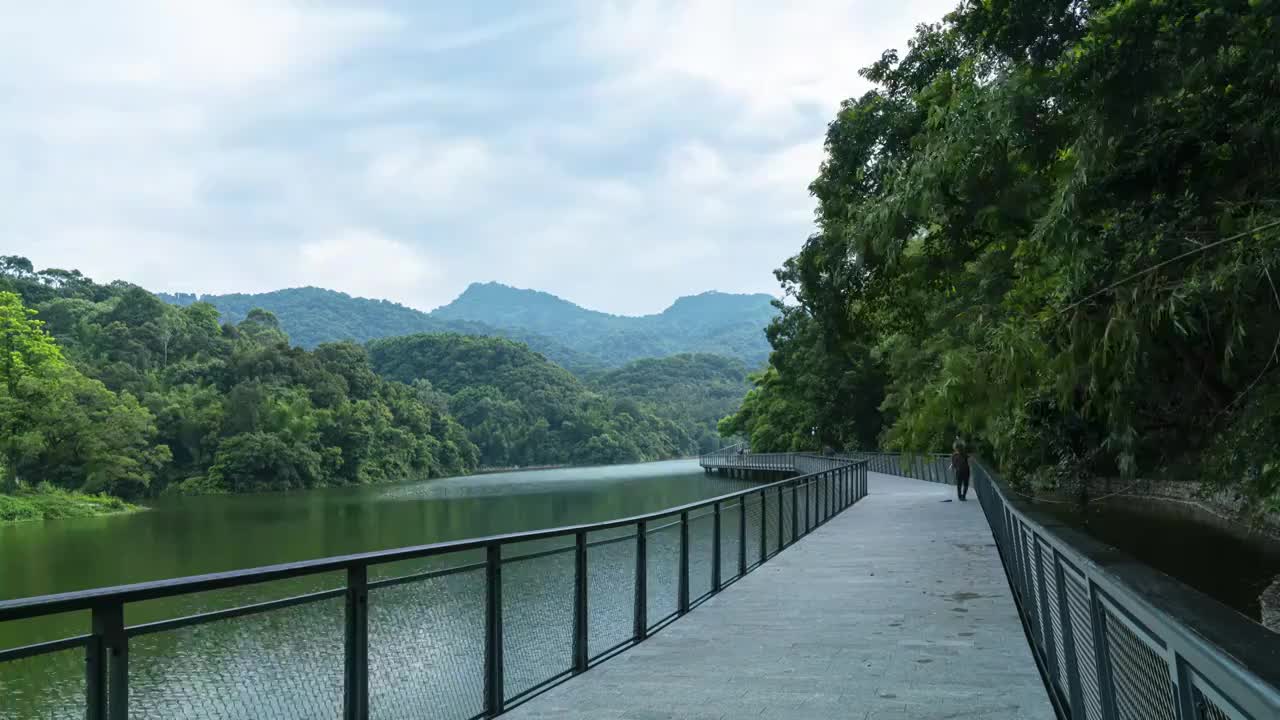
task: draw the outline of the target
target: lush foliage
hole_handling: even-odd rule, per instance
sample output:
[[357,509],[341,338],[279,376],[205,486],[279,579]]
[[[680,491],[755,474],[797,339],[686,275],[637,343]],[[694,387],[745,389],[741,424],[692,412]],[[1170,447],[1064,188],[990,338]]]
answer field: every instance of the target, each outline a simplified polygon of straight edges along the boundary
[[682,354],[668,357],[637,360],[621,368],[595,374],[589,378],[590,385],[600,392],[613,397],[634,399],[646,410],[657,416],[675,421],[696,444],[687,451],[704,453],[722,446],[716,428],[719,420],[737,409],[747,385],[745,366],[737,360],[710,354]]
[[663,458],[693,451],[697,446],[678,423],[654,415],[644,404],[628,397],[616,399],[590,390],[580,379],[521,344],[506,339],[444,334],[423,334],[374,341],[368,345],[374,368],[388,379],[408,383],[425,381],[447,395],[450,411],[466,428],[471,441],[480,448],[481,462],[489,466],[513,466],[631,462]]
[[116,394],[96,380],[85,376],[64,360],[61,351],[16,293],[0,291],[0,408],[0,467],[4,474],[3,490],[14,493],[26,478],[50,481],[63,488],[132,496],[146,491],[157,469],[169,459],[168,449],[154,442],[156,431],[152,418],[131,393]]
[[[74,272],[51,270],[36,272],[25,258],[0,258],[0,284],[22,295],[0,294],[0,338],[7,350],[0,401],[0,422],[4,427],[2,454],[12,490],[17,480],[47,481],[63,489],[137,497],[169,490],[189,492],[232,492],[380,482],[460,473],[475,467],[478,452],[430,388],[384,381],[372,371],[364,347],[350,343],[327,344],[310,351],[291,346],[272,313],[254,309],[236,325],[220,325],[217,309],[201,302],[178,308],[127,284],[99,285]],[[46,325],[30,316],[33,308]]]
[[[979,441],[1013,477],[1063,481],[1087,474],[1150,473],[1172,466],[1247,489],[1250,495],[1280,509],[1279,402],[1280,293],[1276,289],[1280,210],[1280,3],[1275,0],[1027,0],[970,0],[939,25],[921,26],[904,56],[892,51],[862,73],[877,88],[844,104],[828,129],[825,162],[811,188],[818,201],[819,230],[777,274],[794,305],[773,327],[773,365],[729,427],[780,447],[796,446],[795,428],[811,427],[832,444],[866,445],[878,435],[891,447],[939,450],[959,434]],[[850,423],[832,422],[822,388],[879,390],[880,413],[861,408]]]
[[0,523],[50,519],[60,519],[80,517],[90,517],[136,511],[137,507],[129,504],[116,497],[104,493],[92,494],[72,492],[44,482],[33,488],[22,487],[13,494],[0,494]]

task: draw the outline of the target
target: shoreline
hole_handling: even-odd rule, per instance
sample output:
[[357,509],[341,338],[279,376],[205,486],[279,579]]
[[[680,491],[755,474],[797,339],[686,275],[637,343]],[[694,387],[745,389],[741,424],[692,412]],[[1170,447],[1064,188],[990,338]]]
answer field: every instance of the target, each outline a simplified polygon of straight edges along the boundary
[[103,494],[96,495],[55,489],[46,491],[36,490],[25,490],[15,494],[0,493],[0,526],[16,525],[30,522],[119,515],[145,511],[147,507],[127,502],[115,497]]

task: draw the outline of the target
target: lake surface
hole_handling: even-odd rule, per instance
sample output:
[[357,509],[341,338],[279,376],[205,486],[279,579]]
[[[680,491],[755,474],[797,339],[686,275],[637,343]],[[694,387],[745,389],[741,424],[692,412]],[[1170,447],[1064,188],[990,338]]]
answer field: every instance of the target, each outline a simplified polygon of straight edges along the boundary
[[1280,572],[1280,543],[1261,534],[1246,531],[1191,505],[1156,499],[1115,498],[1089,507],[1087,512],[1081,513],[1069,505],[1045,505],[1046,510],[1144,563],[1182,581],[1256,621],[1260,619],[1259,595]]
[[[752,484],[703,474],[694,460],[620,466],[545,470],[442,479],[407,485],[332,489],[295,493],[186,498],[161,501],[144,513],[107,517],[0,526],[0,600],[252,567],[321,557],[604,520],[652,512],[748,487]],[[341,707],[343,606],[341,597],[266,613],[133,637],[130,641],[131,716],[165,718],[240,717],[333,717]],[[427,707],[445,716],[470,717],[482,691],[484,573],[465,573],[373,590],[370,599],[370,659],[374,717],[416,717]],[[503,596],[508,695],[515,695],[544,678],[548,667],[559,667],[571,641],[573,552],[562,552],[522,561],[519,557],[566,544],[556,541],[504,548]],[[75,649],[0,665],[0,720],[83,716],[83,650]],[[633,539],[590,548],[591,650],[593,654],[627,638],[634,592],[634,529],[623,529]],[[125,620],[130,625],[343,586],[341,575],[329,574],[128,606]],[[669,526],[650,536],[649,586],[651,619],[673,609],[679,526]],[[88,632],[87,612],[0,625],[0,649]],[[709,590],[710,516],[691,522],[691,595]],[[371,569],[371,579],[466,564],[479,558],[456,554]],[[759,506],[750,515],[758,528]]]

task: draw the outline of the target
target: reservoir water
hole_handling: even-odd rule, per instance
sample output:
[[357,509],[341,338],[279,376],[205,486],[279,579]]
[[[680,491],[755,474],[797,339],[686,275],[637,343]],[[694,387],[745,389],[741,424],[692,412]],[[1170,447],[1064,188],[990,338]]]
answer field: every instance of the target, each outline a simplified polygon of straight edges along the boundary
[[[164,499],[147,511],[128,515],[0,526],[0,600],[237,569],[336,555],[605,520],[651,512],[749,487],[749,483],[704,475],[693,460],[632,465],[531,471],[444,479],[404,485],[330,489],[296,493]],[[342,704],[343,602],[341,597],[265,613],[130,638],[130,717],[146,718],[261,717],[334,717]],[[481,706],[484,574],[470,572],[370,591],[371,689],[374,717],[414,717],[430,706],[435,717],[469,717]],[[504,564],[503,585],[508,695],[515,695],[562,663],[571,624],[572,552]],[[0,719],[83,717],[84,650],[72,649],[0,665]],[[615,598],[595,603],[591,611],[593,653],[625,635],[633,598],[634,542],[619,542],[591,548],[592,598]],[[342,586],[344,578],[337,573],[129,605],[124,621],[132,625]],[[87,612],[0,625],[0,650],[88,632]],[[668,528],[651,537],[649,590],[654,617],[674,602],[674,574],[665,571],[678,540],[678,528]],[[387,565],[371,572],[371,579],[474,561],[459,555]],[[700,553],[690,574],[694,595],[710,586],[700,578],[710,561]],[[710,522],[691,523],[691,556],[706,543]],[[546,550],[544,545],[505,548],[504,559]]]

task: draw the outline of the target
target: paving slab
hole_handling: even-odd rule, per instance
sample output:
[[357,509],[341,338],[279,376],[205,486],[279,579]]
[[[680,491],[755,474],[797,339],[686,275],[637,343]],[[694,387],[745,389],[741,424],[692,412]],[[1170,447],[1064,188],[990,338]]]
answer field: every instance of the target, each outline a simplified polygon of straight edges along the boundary
[[778,718],[793,720],[852,718],[856,720],[974,718],[1001,720],[1052,720],[1054,714],[1029,649],[986,520],[975,497],[957,503],[952,487],[870,472],[869,496],[643,643],[508,712],[508,719],[627,720]]

